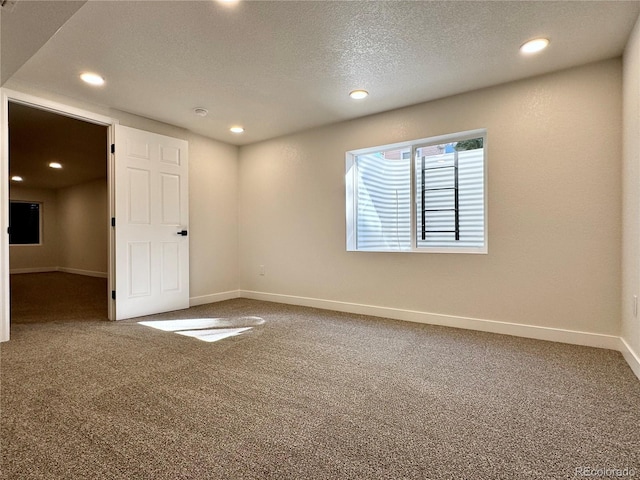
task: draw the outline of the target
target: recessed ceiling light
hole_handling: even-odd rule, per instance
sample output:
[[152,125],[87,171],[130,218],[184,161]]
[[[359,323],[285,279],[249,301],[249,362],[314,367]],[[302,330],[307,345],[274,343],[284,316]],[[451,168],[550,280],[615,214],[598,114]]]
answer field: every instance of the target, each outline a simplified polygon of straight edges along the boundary
[[549,44],[549,39],[543,38],[538,38],[529,41],[523,44],[520,48],[520,52],[524,54],[528,54],[535,53],[539,52],[545,49]]
[[16,175],[11,177],[11,180],[15,182],[21,182],[23,181],[23,177]]
[[204,117],[208,114],[208,110],[204,108],[198,107],[199,108],[194,108],[194,112],[197,116]]
[[58,169],[62,169],[62,165],[60,163],[56,162],[53,162],[49,163],[49,165],[50,168]]
[[87,83],[95,86],[99,86],[104,85],[105,81],[103,77],[97,74],[88,72],[86,72],[82,74],[81,73],[80,77],[83,81]]
[[240,126],[234,126],[230,128],[230,131],[234,133],[242,133],[244,132],[244,128]]
[[366,90],[358,89],[360,90],[354,90],[349,93],[349,96],[353,99],[362,99],[366,98],[369,94]]

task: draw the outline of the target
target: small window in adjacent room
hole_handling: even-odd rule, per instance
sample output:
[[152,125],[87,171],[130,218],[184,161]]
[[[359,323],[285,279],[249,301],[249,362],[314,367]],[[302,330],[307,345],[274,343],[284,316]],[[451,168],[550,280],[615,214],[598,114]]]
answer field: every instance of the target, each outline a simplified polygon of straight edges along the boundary
[[369,251],[487,253],[485,184],[486,180],[486,131],[480,130],[348,152],[346,178],[347,251]]
[[39,245],[41,242],[41,204],[37,202],[14,201],[10,201],[9,222],[9,243],[12,245]]

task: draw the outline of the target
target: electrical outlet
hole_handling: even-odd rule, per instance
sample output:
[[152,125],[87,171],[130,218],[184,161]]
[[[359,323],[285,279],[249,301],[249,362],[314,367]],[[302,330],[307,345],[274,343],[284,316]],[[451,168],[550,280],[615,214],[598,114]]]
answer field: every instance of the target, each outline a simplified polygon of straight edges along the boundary
[[638,311],[638,295],[633,295],[633,314],[637,319]]
[[264,265],[260,265],[259,268],[259,274],[260,276],[264,276],[265,274],[265,267]]

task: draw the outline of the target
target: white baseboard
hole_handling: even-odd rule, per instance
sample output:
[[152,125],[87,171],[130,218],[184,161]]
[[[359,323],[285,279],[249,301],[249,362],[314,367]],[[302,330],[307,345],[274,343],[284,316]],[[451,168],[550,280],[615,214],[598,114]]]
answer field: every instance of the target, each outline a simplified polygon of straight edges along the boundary
[[210,303],[214,303],[226,300],[238,298],[240,297],[240,290],[234,290],[230,291],[200,296],[190,298],[189,301],[190,306],[194,306],[206,304]]
[[640,380],[640,357],[634,352],[630,346],[625,340],[624,338],[620,338],[620,342],[621,346],[619,350],[622,354],[632,370]]
[[36,267],[32,268],[24,268],[10,269],[10,274],[15,274],[36,273],[43,273],[54,272],[58,271],[58,267]]
[[500,334],[586,346],[616,350],[620,350],[620,337],[608,335],[554,328],[519,324],[490,320],[447,315],[416,311],[336,301],[252,291],[240,290],[240,296],[246,298],[332,310],[351,313],[368,315],[427,324],[467,329]]
[[105,272],[100,272],[77,269],[62,267],[35,267],[33,268],[27,268],[11,269],[10,274],[38,273],[61,272],[81,275],[95,277],[104,278],[108,278],[108,274]]
[[85,270],[77,269],[62,267],[58,267],[58,271],[73,274],[102,278],[108,278],[108,273],[104,272],[91,271]]

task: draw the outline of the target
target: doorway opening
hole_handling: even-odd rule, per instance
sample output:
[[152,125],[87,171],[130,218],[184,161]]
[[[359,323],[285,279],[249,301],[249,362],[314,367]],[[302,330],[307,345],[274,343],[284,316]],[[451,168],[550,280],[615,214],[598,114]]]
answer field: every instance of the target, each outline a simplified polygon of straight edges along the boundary
[[65,320],[107,320],[110,297],[108,284],[109,270],[109,218],[108,155],[107,150],[109,127],[22,103],[8,101],[9,147],[9,226],[10,317],[12,323],[35,323]]

